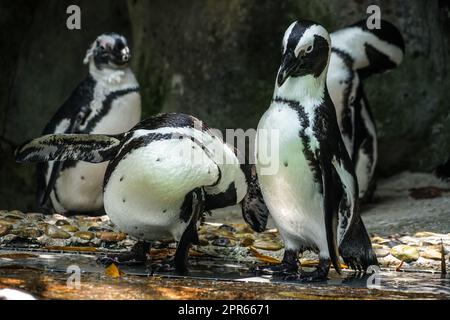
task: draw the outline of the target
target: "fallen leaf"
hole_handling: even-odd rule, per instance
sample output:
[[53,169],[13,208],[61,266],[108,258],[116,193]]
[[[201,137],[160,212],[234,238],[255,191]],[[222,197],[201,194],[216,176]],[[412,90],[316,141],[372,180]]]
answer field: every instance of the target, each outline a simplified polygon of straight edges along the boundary
[[110,266],[105,269],[105,274],[113,278],[118,278],[126,274],[118,268],[115,264],[111,264]]
[[252,247],[250,247],[250,250],[253,255],[261,261],[265,263],[272,264],[280,264],[281,262],[281,261],[275,258],[261,254],[256,248]]

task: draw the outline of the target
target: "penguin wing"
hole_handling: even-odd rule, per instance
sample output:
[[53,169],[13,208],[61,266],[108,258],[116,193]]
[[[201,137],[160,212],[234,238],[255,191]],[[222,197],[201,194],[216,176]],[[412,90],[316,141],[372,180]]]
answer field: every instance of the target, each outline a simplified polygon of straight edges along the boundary
[[325,226],[328,249],[331,261],[336,271],[340,274],[340,266],[338,245],[337,238],[338,223],[339,205],[339,201],[341,190],[338,177],[332,163],[332,159],[333,155],[327,145],[325,144],[320,147],[320,154],[319,161],[322,177],[323,197]]
[[246,177],[248,187],[247,189],[247,193],[241,203],[242,208],[242,212],[244,220],[248,223],[253,230],[257,232],[264,232],[266,229],[268,218],[270,213],[264,201],[262,193],[260,187],[256,171],[255,165],[243,165],[242,168]]
[[[95,85],[95,81],[92,77],[88,76],[84,81],[79,84],[70,96],[59,109],[45,128],[43,133],[44,135],[53,134],[72,134],[78,132],[81,124],[85,122],[90,113],[90,102],[93,98],[93,94]],[[48,200],[61,170],[63,168],[64,162],[59,162],[51,165],[51,173],[48,181],[46,181],[46,170],[48,170],[49,164],[43,163],[38,163],[37,168],[37,181],[38,189],[37,200],[40,207],[44,207]]]
[[17,162],[22,163],[56,161],[58,162],[70,160],[77,161],[82,161],[94,163],[99,163],[111,160],[117,153],[119,149],[123,135],[107,136],[109,135],[93,135],[71,134],[63,134],[61,135],[47,135],[27,142],[18,147],[15,152],[15,158]]

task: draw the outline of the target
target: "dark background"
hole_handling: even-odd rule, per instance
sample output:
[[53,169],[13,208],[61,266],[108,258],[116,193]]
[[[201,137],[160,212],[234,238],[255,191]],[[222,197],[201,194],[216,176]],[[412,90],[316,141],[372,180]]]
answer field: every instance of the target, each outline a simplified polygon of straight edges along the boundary
[[[86,50],[99,34],[109,31],[121,32],[129,39],[134,54],[133,67],[142,88],[144,117],[162,111],[178,111],[192,114],[219,128],[250,128],[256,126],[260,117],[269,104],[280,59],[280,45],[283,32],[291,22],[299,18],[316,20],[332,31],[366,17],[367,5],[378,4],[382,10],[382,17],[394,23],[403,33],[406,43],[407,53],[403,64],[391,73],[372,77],[365,86],[377,122],[380,139],[380,175],[391,175],[402,170],[431,171],[450,156],[450,20],[449,5],[443,0],[388,1],[292,0],[169,0],[129,0],[64,1],[50,0],[29,1],[19,0],[12,1],[1,0],[0,5],[0,209],[32,209],[34,191],[33,166],[16,165],[11,156],[13,145],[38,136],[48,120],[87,72],[87,68],[81,64]],[[66,8],[71,4],[78,4],[82,11],[82,30],[69,31],[66,27]]]

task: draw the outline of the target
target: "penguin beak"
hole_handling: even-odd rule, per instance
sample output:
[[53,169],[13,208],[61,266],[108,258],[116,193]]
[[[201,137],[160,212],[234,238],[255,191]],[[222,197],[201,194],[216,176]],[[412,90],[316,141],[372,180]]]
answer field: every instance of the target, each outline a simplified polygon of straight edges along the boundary
[[285,82],[293,73],[297,67],[299,63],[299,59],[295,57],[294,53],[292,52],[285,52],[287,53],[283,56],[281,65],[279,71],[277,81],[279,86],[281,87]]

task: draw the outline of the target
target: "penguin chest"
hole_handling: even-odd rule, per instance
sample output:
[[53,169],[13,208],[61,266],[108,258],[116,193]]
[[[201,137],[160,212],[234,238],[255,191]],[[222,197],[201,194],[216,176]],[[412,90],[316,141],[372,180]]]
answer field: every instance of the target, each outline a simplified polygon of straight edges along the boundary
[[132,92],[112,100],[110,107],[106,108],[108,106],[103,106],[103,108],[105,115],[99,118],[98,122],[94,124],[92,131],[89,133],[96,134],[119,134],[128,131],[140,121],[141,115],[141,98],[138,92]]
[[[323,196],[321,192],[320,183],[317,178],[317,164],[314,155],[316,142],[307,128],[302,127],[298,112],[292,108],[274,106],[262,118],[258,127],[257,142],[257,170],[264,198],[274,220],[287,242],[291,239],[297,239],[307,243],[314,243],[319,234],[324,234],[323,217]],[[309,140],[302,138],[302,133],[307,136]],[[263,150],[271,150],[270,155]],[[272,171],[266,169],[271,167]]]
[[[217,178],[210,163],[202,163],[194,164],[181,156],[180,151],[188,149],[183,144],[193,144],[191,140],[186,139],[182,141],[176,139],[151,142],[146,146],[132,150],[121,159],[113,170],[105,186],[104,199],[105,210],[112,220],[121,230],[139,238],[151,241],[165,239],[165,238],[179,240],[189,222],[190,216],[186,218],[183,205],[186,199],[193,190],[202,186],[212,184]],[[186,214],[190,215],[191,211]]]

